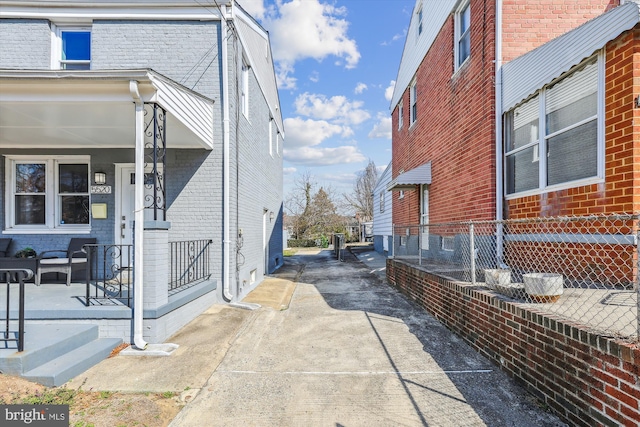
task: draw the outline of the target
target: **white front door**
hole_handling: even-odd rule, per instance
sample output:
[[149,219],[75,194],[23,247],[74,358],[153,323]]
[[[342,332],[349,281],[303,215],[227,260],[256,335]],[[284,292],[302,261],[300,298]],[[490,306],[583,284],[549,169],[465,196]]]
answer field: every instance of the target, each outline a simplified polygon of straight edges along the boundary
[[429,224],[429,189],[428,185],[421,185],[421,204],[420,202],[421,210],[420,225],[421,239],[421,249],[425,250],[429,250],[429,227],[424,225]]

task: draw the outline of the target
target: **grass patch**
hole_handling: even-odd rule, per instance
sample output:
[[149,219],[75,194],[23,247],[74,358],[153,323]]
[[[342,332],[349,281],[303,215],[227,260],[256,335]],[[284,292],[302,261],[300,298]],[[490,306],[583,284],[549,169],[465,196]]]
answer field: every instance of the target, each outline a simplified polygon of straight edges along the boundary
[[292,256],[296,254],[297,252],[297,250],[295,249],[286,249],[283,251],[283,255],[286,257]]
[[42,405],[71,405],[76,397],[77,391],[75,390],[63,388],[54,389],[46,390],[41,393],[29,396],[23,399],[21,403],[25,404]]

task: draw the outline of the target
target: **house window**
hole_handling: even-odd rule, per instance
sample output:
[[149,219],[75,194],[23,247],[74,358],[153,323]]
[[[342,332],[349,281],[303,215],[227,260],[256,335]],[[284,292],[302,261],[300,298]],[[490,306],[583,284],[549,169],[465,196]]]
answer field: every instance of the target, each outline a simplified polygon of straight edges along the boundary
[[505,114],[505,142],[506,188],[507,194],[573,187],[601,178],[603,167],[603,136],[598,111],[603,103],[601,85],[602,73],[598,71],[602,66],[601,54],[586,61],[567,76],[540,91],[532,98]]
[[398,199],[400,200],[404,199],[405,193],[404,195],[404,190],[400,190],[398,195]]
[[243,61],[241,72],[241,109],[243,114],[248,118],[249,114],[249,66]]
[[89,158],[85,156],[45,157],[7,156],[6,163],[8,174],[6,206],[5,207],[7,229],[14,231],[48,231],[53,230],[75,232],[89,228]]
[[76,70],[89,70],[91,61],[91,27],[54,27],[55,29],[53,68],[59,69]]
[[447,251],[454,251],[455,249],[455,238],[452,236],[445,236],[447,237],[442,237],[441,244],[441,246],[442,250]]
[[470,3],[467,1],[461,6],[455,14],[455,45],[454,49],[455,65],[455,70],[461,67],[464,62],[469,58],[470,54]]
[[417,87],[416,80],[414,79],[410,87],[410,124],[412,125],[416,122],[417,118]]
[[417,15],[418,15],[418,24],[417,35],[420,36],[423,30],[423,10],[421,6],[420,8]]
[[379,199],[380,197],[380,204],[379,209],[380,207],[380,213],[384,213],[385,209],[385,193],[383,190],[380,194]]
[[404,115],[403,107],[403,103],[401,100],[398,107],[398,129],[401,129],[403,126],[403,113]]

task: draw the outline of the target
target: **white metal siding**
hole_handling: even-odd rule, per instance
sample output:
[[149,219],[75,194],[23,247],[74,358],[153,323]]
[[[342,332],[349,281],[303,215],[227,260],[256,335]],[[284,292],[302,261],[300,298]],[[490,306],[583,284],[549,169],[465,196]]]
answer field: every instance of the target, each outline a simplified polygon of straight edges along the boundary
[[[392,177],[392,171],[391,162],[387,167],[380,177],[374,190],[373,199],[374,204],[373,227],[373,234],[390,236],[392,233],[392,193],[385,190]],[[385,192],[384,205],[385,205],[384,212],[380,213],[380,193]]]
[[632,29],[640,20],[639,4],[630,2],[622,6],[617,7],[606,13],[514,60],[503,66],[503,112],[508,111],[554,79],[560,76],[604,46],[623,32]]

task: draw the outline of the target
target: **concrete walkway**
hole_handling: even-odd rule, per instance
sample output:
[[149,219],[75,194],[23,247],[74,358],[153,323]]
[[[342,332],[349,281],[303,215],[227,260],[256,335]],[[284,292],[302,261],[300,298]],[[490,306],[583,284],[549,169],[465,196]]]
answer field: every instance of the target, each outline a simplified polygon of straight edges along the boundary
[[104,361],[67,383],[68,387],[97,390],[178,392],[187,403],[171,425],[176,427],[209,426],[443,426],[563,426],[556,418],[542,410],[535,400],[491,363],[476,353],[439,323],[384,282],[384,259],[367,247],[356,247],[345,253],[344,262],[335,260],[331,251],[305,251],[286,259],[285,265],[276,276],[266,280],[242,302],[249,306],[261,305],[256,311],[216,304],[168,340],[181,346],[170,357],[128,357],[120,355]]

